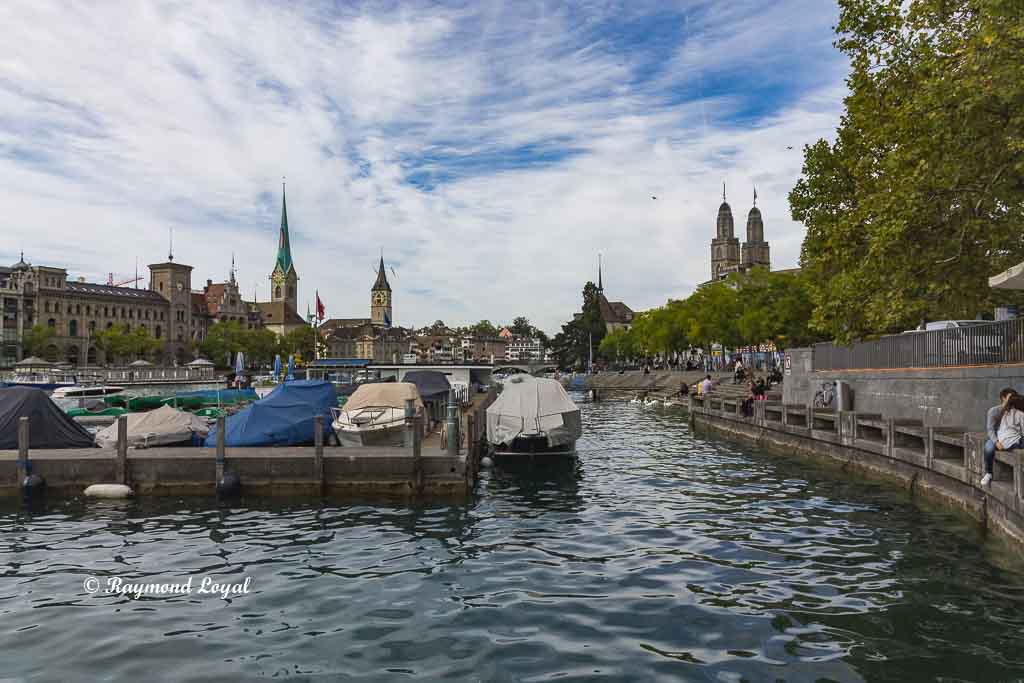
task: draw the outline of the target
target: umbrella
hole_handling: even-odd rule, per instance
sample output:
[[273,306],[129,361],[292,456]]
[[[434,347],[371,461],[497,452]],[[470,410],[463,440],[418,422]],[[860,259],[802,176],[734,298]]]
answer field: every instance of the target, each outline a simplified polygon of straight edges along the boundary
[[294,356],[290,354],[288,357],[287,368],[287,373],[286,380],[291,381],[295,379],[294,374],[294,367],[295,369],[294,360]]
[[280,354],[276,354],[274,363],[274,367],[273,372],[275,379],[279,378],[281,374],[282,369],[282,365],[281,358]]

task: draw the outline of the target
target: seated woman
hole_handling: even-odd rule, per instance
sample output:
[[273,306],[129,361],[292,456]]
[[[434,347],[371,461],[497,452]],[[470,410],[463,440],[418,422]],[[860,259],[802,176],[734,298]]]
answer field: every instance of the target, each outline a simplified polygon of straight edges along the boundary
[[[1006,451],[1024,449],[1024,396],[1013,394],[1006,399],[1005,406],[1000,417],[995,446],[995,451]],[[982,485],[988,485],[992,479],[992,461],[995,454],[992,450],[991,455],[986,451],[986,473],[981,481]]]

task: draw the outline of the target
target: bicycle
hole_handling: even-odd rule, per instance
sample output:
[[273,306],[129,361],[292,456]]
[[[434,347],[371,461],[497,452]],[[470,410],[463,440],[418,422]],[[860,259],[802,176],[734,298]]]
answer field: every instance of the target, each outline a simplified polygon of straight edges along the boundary
[[821,388],[815,393],[813,403],[813,408],[832,408],[835,400],[835,385],[831,383],[829,384],[823,384]]

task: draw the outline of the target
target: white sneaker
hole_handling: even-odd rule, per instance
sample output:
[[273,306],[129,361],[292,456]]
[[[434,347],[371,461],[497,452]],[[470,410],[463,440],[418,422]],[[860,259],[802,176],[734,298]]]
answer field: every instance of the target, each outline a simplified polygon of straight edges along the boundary
[[981,486],[988,486],[992,479],[992,474],[986,473],[982,478],[980,482]]

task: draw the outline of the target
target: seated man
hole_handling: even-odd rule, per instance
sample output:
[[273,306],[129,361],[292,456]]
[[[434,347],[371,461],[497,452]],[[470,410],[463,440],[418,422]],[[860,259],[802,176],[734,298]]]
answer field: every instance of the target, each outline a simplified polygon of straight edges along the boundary
[[986,424],[987,440],[984,447],[984,457],[985,473],[981,480],[981,485],[986,486],[991,483],[996,450],[1005,450],[997,447],[1001,446],[998,434],[1004,413],[1008,412],[1010,399],[1017,394],[1014,389],[1008,387],[1001,390],[999,396],[1000,404],[990,408],[987,414]]
[[710,374],[708,374],[704,380],[700,382],[699,387],[698,393],[701,395],[706,395],[713,389],[714,385]]

